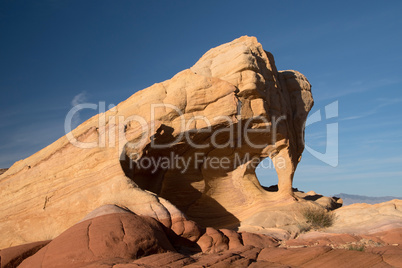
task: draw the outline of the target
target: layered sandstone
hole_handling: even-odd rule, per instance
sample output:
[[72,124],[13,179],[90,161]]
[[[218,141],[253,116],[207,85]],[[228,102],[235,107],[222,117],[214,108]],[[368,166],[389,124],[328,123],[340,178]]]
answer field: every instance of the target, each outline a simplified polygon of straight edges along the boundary
[[87,215],[84,220],[71,227],[51,241],[46,241],[28,244],[0,250],[0,267],[107,267],[295,267],[402,267],[402,228],[397,228],[384,232],[356,235],[313,232],[301,235],[296,239],[280,240],[264,235],[244,232],[240,233],[228,229],[200,228],[194,225],[193,232],[198,229],[198,234],[194,236],[193,242],[187,239],[182,235],[177,235],[152,218],[144,216],[139,216],[118,207],[109,205],[101,207]]
[[[139,215],[151,216],[176,232],[180,232],[187,217],[204,226],[225,227],[239,226],[241,222],[260,215],[276,206],[285,211],[284,204],[318,206],[316,203],[304,201],[293,194],[292,187],[293,176],[303,150],[303,125],[313,104],[309,81],[297,71],[277,71],[272,55],[264,50],[256,38],[245,36],[210,50],[192,67],[179,73],[169,80],[154,85],[136,93],[115,107],[88,120],[52,144],[28,158],[17,162],[0,177],[1,204],[0,209],[0,248],[36,241],[52,239],[83,218],[86,214],[103,205],[110,204],[125,208]],[[267,157],[271,157],[276,166],[279,180],[277,192],[268,192],[261,187],[255,174],[257,163]],[[266,222],[265,228],[289,225],[285,220]],[[168,159],[167,165],[154,165],[144,168],[145,160],[159,163]],[[188,160],[188,166],[174,165],[174,159]],[[216,159],[224,159],[225,163],[217,166],[210,162]],[[290,217],[297,217],[297,211],[292,207]]]

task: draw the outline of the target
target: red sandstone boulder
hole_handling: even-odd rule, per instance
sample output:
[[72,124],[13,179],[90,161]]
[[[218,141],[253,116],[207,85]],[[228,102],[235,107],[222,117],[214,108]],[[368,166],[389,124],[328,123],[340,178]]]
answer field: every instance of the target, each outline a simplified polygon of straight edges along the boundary
[[201,249],[203,253],[214,253],[221,252],[225,251],[229,249],[229,239],[220,231],[210,227],[207,227],[204,235],[200,237],[200,238],[197,242]]
[[81,222],[68,229],[31,257],[23,261],[20,267],[81,267],[90,263],[104,260],[121,259],[131,260],[157,253],[163,253],[169,251],[175,251],[167,237],[160,223],[152,218],[139,216],[131,213],[119,213],[113,214],[105,215]]
[[35,242],[21,245],[8,248],[1,250],[0,251],[0,268],[13,267],[17,267],[24,259],[29,257],[33,255],[42,248],[47,245],[50,241],[38,241],[40,242]]
[[243,247],[243,244],[241,235],[237,232],[232,230],[226,229],[220,229],[221,232],[229,239],[229,243],[228,245],[230,250],[235,249],[241,247]]

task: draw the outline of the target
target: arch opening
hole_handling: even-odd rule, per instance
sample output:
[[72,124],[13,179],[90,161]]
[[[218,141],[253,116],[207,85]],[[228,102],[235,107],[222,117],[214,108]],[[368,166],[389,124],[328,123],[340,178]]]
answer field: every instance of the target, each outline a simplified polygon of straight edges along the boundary
[[256,176],[259,182],[263,189],[270,192],[277,192],[278,190],[278,175],[275,169],[275,167],[274,163],[271,158],[267,157],[261,161],[256,168],[255,171]]

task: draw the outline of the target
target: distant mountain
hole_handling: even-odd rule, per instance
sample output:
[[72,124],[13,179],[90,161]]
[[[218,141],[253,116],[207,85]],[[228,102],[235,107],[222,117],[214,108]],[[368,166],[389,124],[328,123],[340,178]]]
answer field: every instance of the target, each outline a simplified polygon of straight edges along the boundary
[[374,197],[358,195],[354,195],[342,193],[338,194],[332,196],[343,198],[343,206],[344,206],[356,203],[360,203],[375,204],[389,201],[395,199],[402,199],[402,197],[385,196],[381,197]]

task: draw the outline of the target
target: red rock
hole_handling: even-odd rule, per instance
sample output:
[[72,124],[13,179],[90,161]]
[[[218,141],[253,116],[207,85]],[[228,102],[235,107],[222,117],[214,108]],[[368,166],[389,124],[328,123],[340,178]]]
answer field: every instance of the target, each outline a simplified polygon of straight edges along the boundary
[[387,255],[385,254],[392,255],[402,255],[402,245],[398,245],[400,246],[385,246],[368,248],[364,251],[367,252],[382,255]]
[[306,246],[313,246],[318,244],[319,243],[315,240],[309,239],[290,239],[292,240],[285,241],[285,245],[289,247]]
[[232,258],[229,258],[221,261],[215,264],[210,266],[212,268],[219,268],[236,267],[247,267],[253,262],[249,259],[245,258],[236,258],[238,257],[234,255]]
[[330,251],[332,249],[328,247],[310,247],[306,248],[266,248],[261,251],[258,257],[257,261],[266,261],[283,264],[283,265],[298,266],[302,265],[313,259],[317,258],[317,257]]
[[380,247],[366,248],[365,252],[377,254],[382,256],[383,260],[383,261],[392,266],[397,267],[402,267],[402,245],[397,245],[399,246],[386,246]]
[[[203,254],[193,263],[189,267],[216,267],[214,268],[223,267],[247,267],[257,261],[257,256],[261,250],[260,248],[256,248],[252,246],[244,246],[235,250],[229,250],[222,253]],[[282,267],[280,266],[272,266],[275,267]]]
[[235,249],[241,247],[243,247],[242,239],[241,235],[237,232],[232,230],[226,229],[220,229],[220,230],[229,240],[229,248],[230,250]]
[[156,254],[144,257],[140,259],[133,261],[132,264],[137,264],[142,266],[142,267],[146,266],[161,267],[182,267],[192,263],[196,261],[192,258],[179,253],[173,252],[165,252],[167,253]]
[[382,260],[381,256],[374,254],[351,250],[334,249],[330,251],[315,258],[308,262],[303,264],[303,267],[354,267],[352,268],[359,267],[372,267],[376,265],[386,264]]
[[195,242],[200,238],[203,233],[201,229],[194,221],[188,220],[184,218],[179,218],[177,219],[172,219],[172,225],[171,229],[179,236],[193,242]]
[[85,264],[81,264],[83,265],[82,267],[81,265],[77,267],[84,268],[133,268],[144,267],[138,264],[128,263],[127,260],[117,259],[111,259],[109,260],[102,260],[94,262],[91,263],[86,265]]
[[247,268],[264,268],[268,267],[273,268],[290,268],[290,266],[277,263],[274,263],[266,261],[258,261],[253,263]]
[[[196,262],[187,266],[188,268],[211,267],[218,267],[213,265],[225,265],[222,267],[227,267],[232,264],[238,260],[242,259],[243,258],[239,255],[229,251],[222,253],[208,254],[204,254],[199,257]],[[246,266],[237,266],[240,267],[248,267]]]
[[244,258],[251,259],[249,260],[256,261],[258,256],[262,249],[261,248],[257,248],[252,246],[243,246],[238,252],[234,251],[234,253],[238,254]]
[[381,238],[385,243],[392,244],[401,244],[402,246],[402,228],[394,228],[396,229],[391,229],[386,231],[373,234],[371,235],[373,236]]
[[222,252],[229,249],[229,239],[221,232],[213,228],[207,226],[205,234],[196,242],[204,253],[211,253]]
[[402,252],[398,253],[400,254],[384,254],[382,257],[384,262],[394,267],[402,267]]
[[[343,234],[323,233],[316,233],[311,234],[307,233],[308,234],[302,235],[296,239],[292,239],[285,242],[286,246],[303,246],[301,245],[310,246],[314,246],[318,245],[323,246],[328,246],[330,245],[335,247],[344,245],[346,244],[355,243],[361,240],[364,237],[347,234]],[[374,240],[381,241],[381,240],[373,238]],[[372,238],[367,236],[366,238]]]
[[122,259],[137,259],[148,255],[170,251],[175,251],[163,230],[160,223],[149,217],[143,217],[128,213],[120,213],[118,214],[111,214],[98,217],[79,223],[70,228],[57,237],[34,255],[23,261],[20,267],[75,267],[105,260],[117,258]]
[[[130,213],[119,213],[98,217],[80,223],[65,232],[70,236],[62,241],[64,233],[46,246],[36,254],[23,262],[21,267],[33,267],[42,265],[42,267],[128,268],[147,267],[247,267],[257,268],[264,267],[402,267],[402,246],[366,247],[364,252],[349,250],[333,249],[327,246],[317,246],[297,248],[276,247],[279,243],[269,236],[250,233],[245,233],[241,235],[234,231],[225,229],[219,230],[208,228],[198,242],[203,251],[208,253],[186,255],[182,253],[173,252],[171,245],[167,239],[173,236],[166,237],[164,233],[170,231],[152,219],[135,215]],[[359,236],[337,234],[325,234],[314,238],[289,240],[300,242],[304,241],[310,243],[317,239],[329,243],[335,243],[339,246],[344,246],[363,238]],[[137,249],[128,250],[131,240],[140,244]],[[140,234],[133,234],[133,229],[140,230]],[[122,241],[127,244],[127,248],[122,248]],[[178,236],[174,234],[173,241],[177,241]],[[84,228],[87,235],[81,235]],[[125,234],[120,235],[123,227]],[[183,221],[182,230],[186,230]],[[157,245],[155,251],[152,242]],[[389,233],[381,233],[382,237]],[[76,248],[70,246],[75,244]],[[162,238],[158,236],[162,233]],[[290,242],[284,246],[289,246]]]
[[242,234],[241,232],[242,240],[244,245],[251,245],[255,247],[262,248],[271,247],[275,247],[279,245],[278,240],[269,236],[261,234],[251,233],[247,232],[243,232]]
[[46,241],[42,241],[25,244],[0,250],[0,268],[11,267],[16,267],[26,258],[32,255],[33,255],[43,247],[47,245],[50,241],[50,240]]

